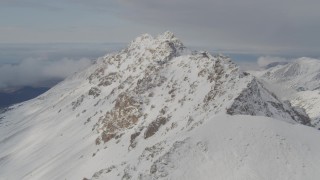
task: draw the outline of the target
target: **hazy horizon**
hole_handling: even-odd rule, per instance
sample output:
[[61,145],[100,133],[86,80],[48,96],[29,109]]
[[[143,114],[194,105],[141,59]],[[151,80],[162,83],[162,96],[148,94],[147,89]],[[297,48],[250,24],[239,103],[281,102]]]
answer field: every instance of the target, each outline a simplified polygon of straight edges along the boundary
[[[90,65],[92,61],[108,53],[118,51],[127,46],[127,43],[13,43],[9,44],[5,43],[0,43],[0,72],[1,76],[0,81],[0,89],[8,89],[27,86],[40,87],[50,87],[54,85],[75,72],[80,71]],[[261,64],[259,65],[257,61],[263,57],[266,62],[262,65],[266,65],[268,62],[283,61],[289,61],[300,57],[301,56],[283,55],[273,55],[243,52],[239,51],[217,50],[211,49],[208,47],[199,47],[186,44],[187,47],[192,50],[206,50],[213,54],[221,53],[228,56],[244,70],[255,70],[260,68]]]

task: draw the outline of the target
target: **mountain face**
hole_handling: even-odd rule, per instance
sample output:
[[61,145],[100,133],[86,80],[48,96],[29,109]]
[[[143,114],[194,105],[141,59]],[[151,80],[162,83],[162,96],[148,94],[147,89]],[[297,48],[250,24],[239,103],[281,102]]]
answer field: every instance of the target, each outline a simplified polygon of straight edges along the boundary
[[284,100],[290,101],[294,106],[302,108],[306,110],[306,112],[312,120],[311,123],[314,127],[320,128],[320,75],[320,60],[307,58],[301,58],[285,65],[279,65],[269,69],[263,71],[257,72],[251,72],[256,76],[263,81],[265,85],[271,89],[280,97]]
[[290,103],[280,100],[252,75],[240,72],[235,64],[227,57],[220,55],[213,56],[207,52],[190,51],[169,31],[155,38],[146,34],[137,38],[122,51],[101,57],[91,67],[68,78],[37,98],[14,106],[8,111],[0,115],[0,178],[9,179],[198,179],[213,179],[267,179],[312,179],[320,176],[317,170],[320,166],[320,146],[316,140],[320,135],[315,129],[300,124],[310,125],[310,119],[302,109],[292,107]]

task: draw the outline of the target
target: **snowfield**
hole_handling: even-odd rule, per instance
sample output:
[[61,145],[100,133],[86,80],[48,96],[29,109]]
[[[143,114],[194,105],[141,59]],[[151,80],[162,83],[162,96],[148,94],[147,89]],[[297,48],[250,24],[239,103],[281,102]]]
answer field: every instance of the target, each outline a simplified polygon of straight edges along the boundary
[[319,150],[319,143],[315,142],[319,139],[319,132],[311,128],[295,124],[291,124],[264,117],[238,116],[218,116],[213,118],[201,127],[190,133],[190,139],[187,138],[176,145],[173,151],[169,153],[167,162],[160,164],[168,171],[169,179],[269,179],[316,179],[320,176],[318,170],[320,161]]
[[[154,138],[148,142],[144,142],[138,145],[134,151],[128,151],[127,142],[113,143],[109,144],[106,149],[101,149],[94,158],[90,152],[95,150],[92,140],[79,129],[70,126],[68,130],[60,129],[58,125],[50,125],[42,126],[41,130],[56,129],[55,137],[50,137],[51,131],[47,132],[39,131],[39,128],[32,128],[7,141],[1,138],[1,179],[81,179],[85,177],[91,177],[95,171],[100,170],[100,173],[96,173],[93,179],[121,179],[124,175],[122,171],[127,172],[127,176],[133,179],[222,179],[247,179],[316,180],[320,175],[320,146],[319,142],[320,134],[316,129],[302,125],[289,123],[265,117],[256,117],[244,115],[217,115],[193,131],[182,133],[166,138],[159,136]],[[147,161],[153,157],[159,158],[153,163]]]
[[10,180],[79,179],[140,179],[144,180],[159,179],[220,179],[227,180],[244,179],[315,180],[320,178],[320,132],[313,127],[309,127],[311,120],[303,109],[294,107],[288,102],[283,101],[271,92],[270,88],[250,74],[241,72],[237,66],[227,57],[220,55],[213,56],[205,51],[190,51],[169,31],[155,38],[147,34],[140,36],[130,43],[126,49],[100,58],[91,67],[68,78],[44,94],[32,100],[15,105],[0,115],[0,179]]

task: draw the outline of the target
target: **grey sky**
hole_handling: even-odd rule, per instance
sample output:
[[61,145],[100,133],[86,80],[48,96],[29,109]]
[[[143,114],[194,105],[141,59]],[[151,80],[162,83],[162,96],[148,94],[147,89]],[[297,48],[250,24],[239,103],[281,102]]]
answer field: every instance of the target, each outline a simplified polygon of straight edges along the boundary
[[[259,68],[259,65],[278,60],[289,61],[297,57],[306,56],[320,58],[320,19],[320,0],[156,0],[57,0],[53,1],[45,0],[0,0],[0,87],[32,85],[40,85],[45,82],[64,78],[72,73],[89,65],[90,59],[97,57],[123,46],[136,37],[144,33],[155,35],[168,30],[174,32],[188,47],[205,50],[216,53],[220,52],[229,55],[243,67],[251,69]],[[59,67],[68,67],[70,71]]]
[[104,0],[87,1],[83,0],[58,0],[54,1],[44,0],[26,0],[22,1],[14,0],[0,0],[0,42],[115,42],[128,42],[138,35],[147,32],[155,34],[168,30],[172,31],[189,45],[203,46],[217,50],[224,50],[264,54],[291,54],[303,56],[319,56],[320,42],[320,19],[320,0],[160,0]]

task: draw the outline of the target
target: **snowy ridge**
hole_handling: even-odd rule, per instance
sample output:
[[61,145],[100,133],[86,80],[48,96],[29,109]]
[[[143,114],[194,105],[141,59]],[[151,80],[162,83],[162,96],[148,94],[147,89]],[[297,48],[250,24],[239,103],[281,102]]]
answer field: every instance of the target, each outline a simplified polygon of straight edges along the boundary
[[[40,97],[15,106],[13,110],[4,112],[0,127],[0,179],[134,179],[193,179],[197,176],[207,180],[214,176],[220,179],[265,179],[271,176],[264,168],[270,164],[277,164],[276,168],[270,171],[275,179],[311,179],[319,175],[315,169],[320,167],[319,145],[311,138],[320,136],[316,130],[298,124],[308,124],[310,120],[302,110],[291,107],[290,103],[283,102],[265,88],[255,77],[239,71],[237,66],[228,58],[221,55],[213,56],[206,52],[193,52],[186,49],[182,42],[169,31],[155,38],[147,34],[138,37],[124,50],[100,58],[91,67],[68,78]],[[231,168],[235,174],[224,172]],[[261,168],[256,165],[263,162]],[[276,173],[279,168],[285,170]],[[254,115],[255,117],[242,115]]]
[[277,119],[292,119],[302,124],[310,125],[310,120],[303,109],[295,107],[291,107],[290,102],[286,101],[283,102],[280,100],[272,93],[263,86],[260,82],[256,81],[252,81],[248,86],[248,88],[243,91],[235,100],[234,104],[226,111],[230,114],[237,114],[258,115],[270,117],[273,117]]
[[320,88],[320,83],[319,85],[320,77],[320,60],[316,59],[307,58],[303,57],[305,58],[300,58],[290,63],[283,65],[279,65],[269,69],[262,71],[258,73],[259,77],[260,77],[274,83],[278,83],[285,82],[286,86],[296,90],[296,91],[315,90]]
[[312,120],[312,124],[316,127],[320,128],[320,91],[318,90],[315,90],[311,91],[302,91],[298,92],[292,97],[291,102],[294,106],[300,107],[305,109],[306,111],[306,112]]
[[255,72],[250,72],[262,80],[262,82],[276,93],[280,97],[282,97],[282,100],[288,100],[295,106],[305,109],[306,112],[312,120],[311,123],[314,127],[320,128],[320,89],[320,60],[308,58],[300,58],[296,60],[285,65],[279,65],[268,69],[263,71]]

